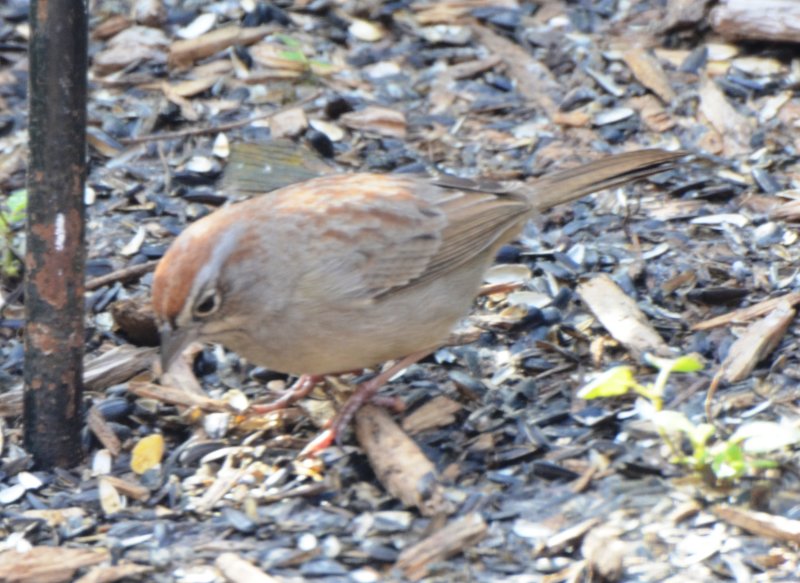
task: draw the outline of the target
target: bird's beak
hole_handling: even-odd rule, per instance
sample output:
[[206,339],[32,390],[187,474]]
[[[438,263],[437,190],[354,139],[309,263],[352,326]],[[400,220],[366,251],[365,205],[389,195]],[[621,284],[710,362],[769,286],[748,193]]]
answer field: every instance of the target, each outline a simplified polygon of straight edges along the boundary
[[174,329],[169,326],[163,326],[160,331],[161,347],[161,358],[162,372],[167,372],[176,358],[178,358],[186,347],[197,338],[197,332],[196,328]]

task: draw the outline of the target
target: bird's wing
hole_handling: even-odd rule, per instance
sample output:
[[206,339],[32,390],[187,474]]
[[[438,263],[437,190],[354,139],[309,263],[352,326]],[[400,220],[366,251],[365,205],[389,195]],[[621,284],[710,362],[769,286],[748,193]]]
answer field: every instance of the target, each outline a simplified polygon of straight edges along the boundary
[[302,214],[304,223],[313,228],[314,236],[326,242],[325,249],[299,283],[302,292],[324,294],[328,297],[375,299],[387,296],[438,277],[448,271],[482,257],[489,262],[499,244],[509,238],[523,221],[529,207],[526,199],[438,186],[414,177],[368,174],[355,174],[323,177],[275,192],[274,208],[277,213],[286,212],[287,217]]

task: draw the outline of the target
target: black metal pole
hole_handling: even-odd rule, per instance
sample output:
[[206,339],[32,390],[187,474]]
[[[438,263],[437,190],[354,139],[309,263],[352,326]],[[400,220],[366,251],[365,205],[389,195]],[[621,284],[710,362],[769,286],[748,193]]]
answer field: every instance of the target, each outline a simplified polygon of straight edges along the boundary
[[84,345],[84,317],[85,213],[83,200],[86,169],[87,15],[84,0],[32,0],[30,10],[31,36],[29,46],[30,67],[29,112],[28,219],[26,233],[25,305],[26,311],[25,340],[24,400],[25,444],[39,468],[76,465],[82,458],[80,443],[82,362]]

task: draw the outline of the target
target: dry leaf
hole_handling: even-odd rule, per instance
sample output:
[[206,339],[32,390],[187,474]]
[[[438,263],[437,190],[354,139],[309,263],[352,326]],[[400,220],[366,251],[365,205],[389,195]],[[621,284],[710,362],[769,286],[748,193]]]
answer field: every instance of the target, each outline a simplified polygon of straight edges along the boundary
[[132,452],[131,463],[131,469],[137,474],[141,474],[159,465],[164,453],[164,440],[162,435],[158,434],[153,434],[143,438],[137,443]]

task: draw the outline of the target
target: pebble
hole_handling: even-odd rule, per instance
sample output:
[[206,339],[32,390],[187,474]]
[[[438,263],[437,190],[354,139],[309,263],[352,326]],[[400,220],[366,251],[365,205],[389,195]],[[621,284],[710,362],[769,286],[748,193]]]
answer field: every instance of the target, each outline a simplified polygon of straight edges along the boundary
[[401,532],[409,529],[413,521],[413,516],[410,512],[404,511],[382,511],[373,513],[373,529],[378,532],[384,533]]

